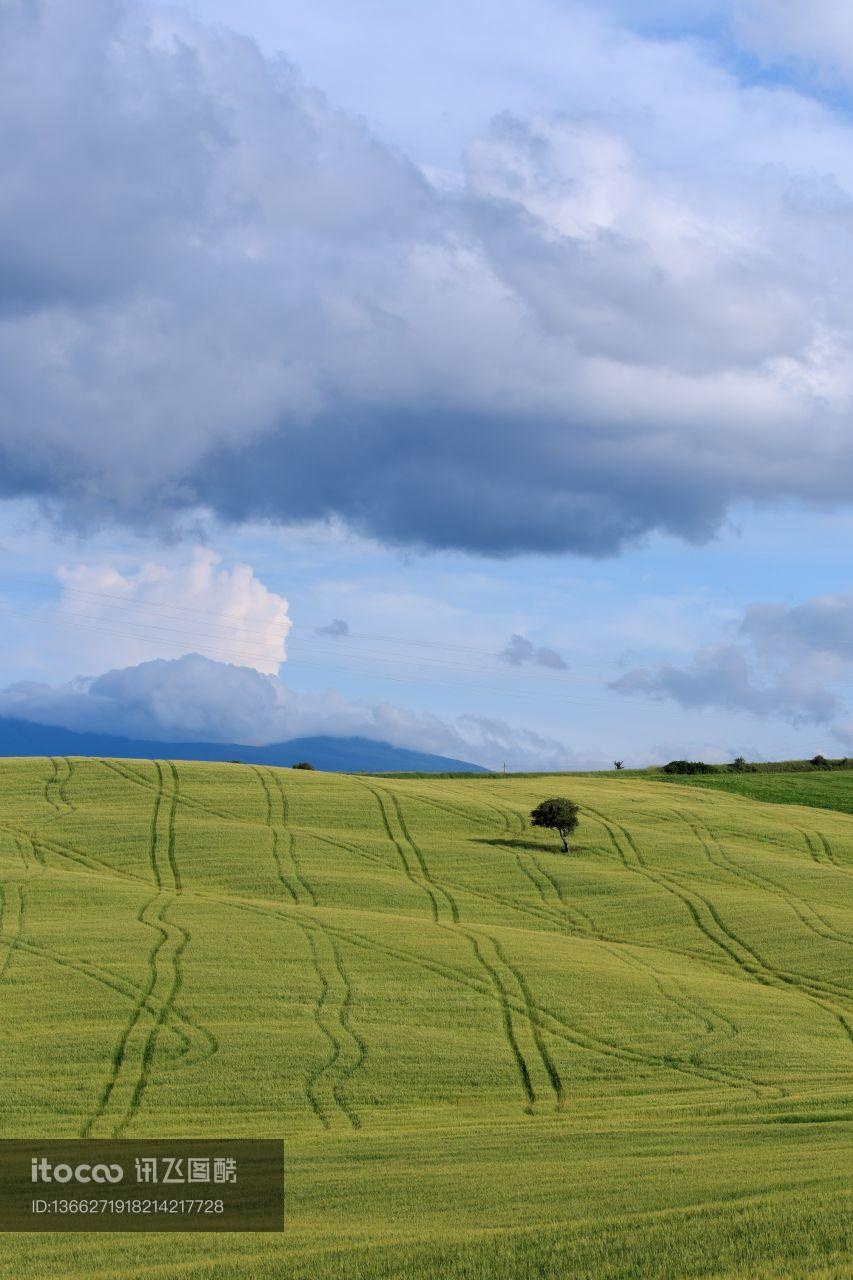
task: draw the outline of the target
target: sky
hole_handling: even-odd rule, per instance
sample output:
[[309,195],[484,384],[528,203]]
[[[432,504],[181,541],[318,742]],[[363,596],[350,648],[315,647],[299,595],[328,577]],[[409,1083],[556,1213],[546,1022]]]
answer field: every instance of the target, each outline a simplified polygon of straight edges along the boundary
[[713,760],[853,754],[853,586],[848,549],[853,528],[853,295],[848,282],[853,213],[853,33],[837,0],[714,0],[584,4],[558,0],[417,4],[191,0],[178,7],[141,0],[0,0],[0,544],[0,714],[147,737],[261,742],[318,732],[355,733],[509,769],[632,766],[683,756]]

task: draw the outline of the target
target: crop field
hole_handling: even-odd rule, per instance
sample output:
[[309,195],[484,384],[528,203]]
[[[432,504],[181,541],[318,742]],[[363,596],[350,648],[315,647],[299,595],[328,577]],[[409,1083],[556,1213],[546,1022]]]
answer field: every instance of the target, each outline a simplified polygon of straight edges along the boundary
[[[0,761],[0,1132],[1,1136],[282,1137],[286,1155],[286,1221],[282,1234],[7,1234],[1,1243],[0,1273],[16,1279],[286,1277],[293,1280],[526,1280],[682,1280],[687,1277],[839,1280],[853,1276],[850,1233],[853,1093],[853,817],[829,809],[761,802],[719,790],[629,778],[379,779],[232,765],[56,759]],[[529,810],[543,798],[566,793],[583,812],[571,855],[561,854],[557,836],[528,827]]]
[[853,814],[853,768],[834,771],[742,772],[702,774],[679,778],[679,785],[704,786],[766,802],[834,809],[838,811]]

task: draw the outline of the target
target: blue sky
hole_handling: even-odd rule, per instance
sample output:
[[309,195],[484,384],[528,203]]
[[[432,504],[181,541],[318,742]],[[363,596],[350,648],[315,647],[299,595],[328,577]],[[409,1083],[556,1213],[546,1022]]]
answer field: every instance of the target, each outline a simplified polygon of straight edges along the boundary
[[[7,91],[0,105],[0,137],[17,141],[0,224],[0,370],[7,392],[0,422],[0,594],[7,641],[0,656],[0,711],[82,726],[203,737],[214,721],[223,736],[355,731],[509,767],[570,767],[693,756],[843,754],[852,749],[853,588],[849,566],[853,469],[853,314],[845,270],[853,221],[853,40],[840,3],[577,4],[514,0],[504,5],[297,4],[195,0],[178,10],[137,0],[87,0],[74,11],[22,2],[3,17]],[[258,671],[254,720],[246,722],[246,675],[173,666],[189,651]],[[90,681],[112,668],[140,668],[107,703]]]

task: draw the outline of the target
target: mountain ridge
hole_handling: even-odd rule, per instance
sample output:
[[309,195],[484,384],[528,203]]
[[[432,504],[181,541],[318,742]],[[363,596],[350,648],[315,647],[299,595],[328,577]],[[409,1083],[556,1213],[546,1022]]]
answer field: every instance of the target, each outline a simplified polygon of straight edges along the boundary
[[260,746],[232,743],[168,741],[129,738],[105,733],[83,732],[11,717],[0,717],[0,757],[65,756],[152,759],[165,757],[223,763],[238,759],[242,763],[288,766],[305,759],[317,769],[330,772],[383,772],[390,771],[441,772],[452,769],[484,773],[489,771],[479,764],[359,737],[339,737],[328,735],[301,737]]

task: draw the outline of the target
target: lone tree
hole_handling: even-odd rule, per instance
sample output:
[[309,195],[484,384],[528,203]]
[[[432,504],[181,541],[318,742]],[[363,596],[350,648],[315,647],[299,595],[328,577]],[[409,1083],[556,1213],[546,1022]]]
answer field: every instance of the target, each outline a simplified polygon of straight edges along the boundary
[[554,797],[542,801],[531,813],[530,818],[533,826],[556,830],[560,834],[564,851],[569,852],[569,847],[566,837],[576,830],[579,819],[579,806],[574,802],[566,798]]
[[302,761],[295,763],[291,766],[293,769],[304,770],[310,770],[312,771],[316,768],[313,764],[307,761]]
[[624,762],[621,760],[614,760],[614,769],[618,771],[622,770],[624,766]]

